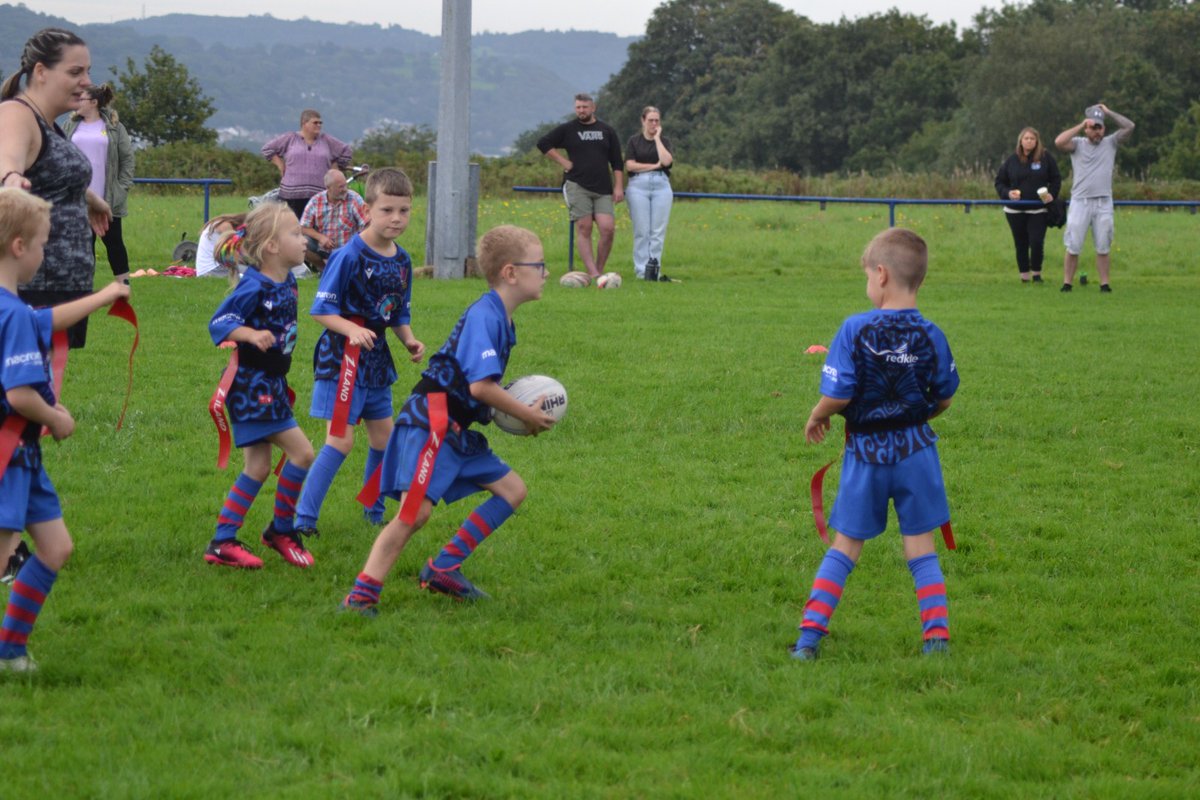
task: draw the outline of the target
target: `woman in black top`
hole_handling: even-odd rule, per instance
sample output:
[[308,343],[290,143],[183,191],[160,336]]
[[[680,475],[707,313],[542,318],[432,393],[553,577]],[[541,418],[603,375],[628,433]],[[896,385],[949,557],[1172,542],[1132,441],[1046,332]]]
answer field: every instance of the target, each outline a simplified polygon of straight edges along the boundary
[[633,261],[637,277],[653,281],[670,281],[660,270],[666,230],[673,201],[673,194],[669,177],[673,159],[670,142],[662,133],[660,110],[648,105],[641,113],[642,130],[628,139],[625,151],[626,155],[625,170],[629,177],[625,197],[627,201],[634,230]]
[[[8,76],[0,90],[0,182],[1,186],[22,188],[52,203],[50,236],[41,268],[30,282],[20,287],[20,298],[33,307],[55,306],[93,292],[95,265],[92,234],[105,236],[112,218],[111,207],[89,188],[92,171],[88,158],[67,139],[55,119],[77,108],[90,85],[90,54],[83,40],[69,31],[49,27],[32,36],[24,45],[19,68]],[[71,349],[85,346],[87,317],[67,330]]]
[[[1026,127],[1020,133],[1015,150],[1001,166],[995,180],[995,187],[1001,200],[1018,201],[1004,206],[1005,215],[1011,229],[1016,251],[1017,262],[1022,282],[1042,282],[1041,273],[1048,214],[1047,207],[1059,194],[1061,187],[1061,176],[1054,158],[1045,149],[1036,128]],[[1027,205],[1028,201],[1040,201],[1040,206]]]

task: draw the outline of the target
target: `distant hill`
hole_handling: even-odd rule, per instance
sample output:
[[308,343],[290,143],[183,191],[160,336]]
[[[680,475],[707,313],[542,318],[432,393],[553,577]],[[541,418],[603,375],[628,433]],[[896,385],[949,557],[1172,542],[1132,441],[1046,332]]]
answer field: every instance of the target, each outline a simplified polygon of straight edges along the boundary
[[[329,134],[350,141],[360,138],[364,131],[385,122],[437,125],[439,38],[397,26],[337,24],[256,16],[238,18],[177,14],[106,24],[76,25],[67,20],[8,4],[0,6],[0,70],[6,74],[17,66],[23,41],[40,28],[55,25],[73,29],[89,43],[95,81],[110,80],[109,66],[123,67],[128,56],[139,65],[155,43],[185,65],[218,107],[209,124],[245,144],[298,127],[299,111],[309,106],[321,110]],[[479,34],[472,39],[472,150],[491,155],[502,153],[519,134],[546,121],[566,118],[576,91],[596,91],[625,63],[628,46],[637,38],[582,31],[531,31],[515,34]]]

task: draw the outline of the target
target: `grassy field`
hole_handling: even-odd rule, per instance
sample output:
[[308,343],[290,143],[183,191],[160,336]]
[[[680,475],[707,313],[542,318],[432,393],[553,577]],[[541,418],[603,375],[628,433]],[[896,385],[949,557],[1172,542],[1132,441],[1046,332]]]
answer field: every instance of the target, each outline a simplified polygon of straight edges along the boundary
[[[200,557],[239,461],[220,473],[206,403],[225,360],[208,342],[205,324],[227,287],[219,280],[137,279],[133,301],[143,325],[127,427],[115,433],[131,334],[125,322],[94,317],[88,350],[71,355],[63,399],[78,421],[76,436],[46,452],[77,545],[30,642],[42,672],[0,680],[3,797],[729,797],[1191,797],[1200,781],[1200,649],[1194,632],[1200,585],[1200,439],[1196,244],[1198,217],[1186,213],[1118,212],[1112,295],[1057,292],[1062,252],[1059,231],[1048,236],[1047,286],[1020,287],[1002,212],[917,208],[897,220],[927,237],[933,258],[920,308],[947,332],[963,381],[953,408],[935,425],[961,549],[943,555],[955,649],[949,659],[921,659],[916,603],[894,530],[866,548],[817,663],[793,663],[786,654],[823,549],[809,516],[808,478],[838,451],[836,432],[819,448],[801,440],[823,362],[804,348],[828,343],[842,318],[867,306],[858,259],[865,242],[886,224],[886,208],[677,203],[663,269],[683,283],[651,286],[631,280],[629,219],[620,217],[613,265],[628,278],[620,291],[568,290],[549,283],[543,301],[521,308],[511,374],[550,373],[569,388],[572,408],[559,428],[533,441],[489,431],[493,445],[531,485],[529,501],[468,563],[467,573],[495,599],[469,607],[418,591],[414,576],[474,505],[469,500],[439,511],[398,562],[375,621],[336,613],[374,538],[353,500],[366,446],[361,441],[328,496],[312,571],[296,571],[269,554],[265,570],[250,574],[206,566]],[[126,225],[136,267],[163,266],[179,235],[199,228],[199,199],[138,198]],[[560,201],[535,199],[487,200],[479,228],[512,221],[542,233],[555,276],[564,271],[566,227]],[[421,282],[414,287],[414,332],[435,349],[482,282]],[[245,540],[255,542],[270,513],[266,491],[248,516]],[[303,355],[291,375],[306,410],[312,374]],[[424,218],[401,241],[421,264]],[[299,353],[308,353],[318,330],[303,318]],[[323,428],[302,414],[301,424],[318,444]],[[398,398],[417,378],[402,366]],[[311,301],[316,282],[302,282],[302,309]]]

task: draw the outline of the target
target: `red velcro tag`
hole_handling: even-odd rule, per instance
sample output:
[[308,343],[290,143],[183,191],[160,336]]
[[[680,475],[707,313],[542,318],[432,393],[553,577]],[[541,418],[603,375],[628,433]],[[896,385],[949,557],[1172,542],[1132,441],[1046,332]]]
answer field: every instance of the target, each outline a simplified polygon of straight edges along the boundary
[[126,299],[122,298],[115,301],[108,311],[108,315],[124,319],[134,327],[134,339],[130,350],[126,394],[116,428],[118,431],[122,428],[131,395],[133,376],[133,360],[140,341],[140,335],[137,314]]
[[823,483],[825,474],[834,461],[830,461],[815,473],[811,479],[810,488],[813,515],[818,534],[826,545],[830,545],[823,503]]
[[410,526],[415,520],[430,483],[437,455],[448,427],[447,397],[445,393],[440,392],[427,395],[430,423],[430,433],[429,438],[418,459],[416,469],[400,512],[400,521]]
[[0,428],[0,478],[3,478],[13,454],[20,441],[22,431],[26,424],[26,420],[18,414],[12,411]]
[[[351,344],[347,336],[346,340],[339,378],[336,389],[335,402],[330,424],[330,435],[339,438],[345,435],[356,377],[361,346]],[[364,325],[365,321],[362,317],[354,316],[346,318],[358,327]]]
[[947,549],[952,550],[956,550],[956,542],[953,533],[950,521],[946,521],[940,528]]
[[238,369],[238,351],[235,344],[229,343],[221,348],[232,347],[229,360],[209,404],[209,411],[217,429],[219,440],[219,447],[217,463],[218,469],[226,469],[232,447],[232,440],[229,423],[225,414],[225,401]]

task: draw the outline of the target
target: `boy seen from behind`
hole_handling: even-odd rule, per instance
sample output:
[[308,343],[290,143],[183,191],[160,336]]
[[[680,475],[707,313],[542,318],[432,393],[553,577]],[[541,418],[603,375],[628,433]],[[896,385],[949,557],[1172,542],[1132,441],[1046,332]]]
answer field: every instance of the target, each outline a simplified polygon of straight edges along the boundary
[[843,414],[847,433],[839,490],[829,524],[837,533],[818,570],[792,655],[799,660],[814,660],[848,579],[866,542],[886,529],[889,499],[895,506],[907,562],[915,583],[926,654],[948,651],[949,634],[946,590],[934,542],[934,531],[951,519],[933,432],[928,421],[947,409],[960,381],[945,335],[916,310],[917,293],[926,273],[928,256],[926,242],[912,231],[893,227],[872,238],[861,260],[867,279],[866,293],[876,310],[853,315],[843,322],[830,348],[821,378],[821,396],[804,427],[807,442],[823,442],[833,414]]
[[401,512],[380,531],[361,573],[342,606],[370,616],[374,615],[386,577],[411,536],[429,520],[435,502],[450,503],[484,489],[493,496],[474,509],[437,556],[428,560],[420,573],[420,587],[465,600],[476,600],[487,596],[462,574],[461,565],[480,543],[508,519],[527,496],[527,488],[522,478],[492,451],[486,438],[468,426],[489,422],[493,408],[520,418],[533,434],[550,429],[556,420],[541,409],[541,398],[526,406],[504,391],[501,381],[517,337],[512,315],[522,303],[540,299],[547,274],[541,243],[533,232],[514,226],[499,226],[481,237],[477,256],[491,289],[465,311],[441,349],[430,358],[430,363],[400,411],[384,457],[380,491],[401,501]]

